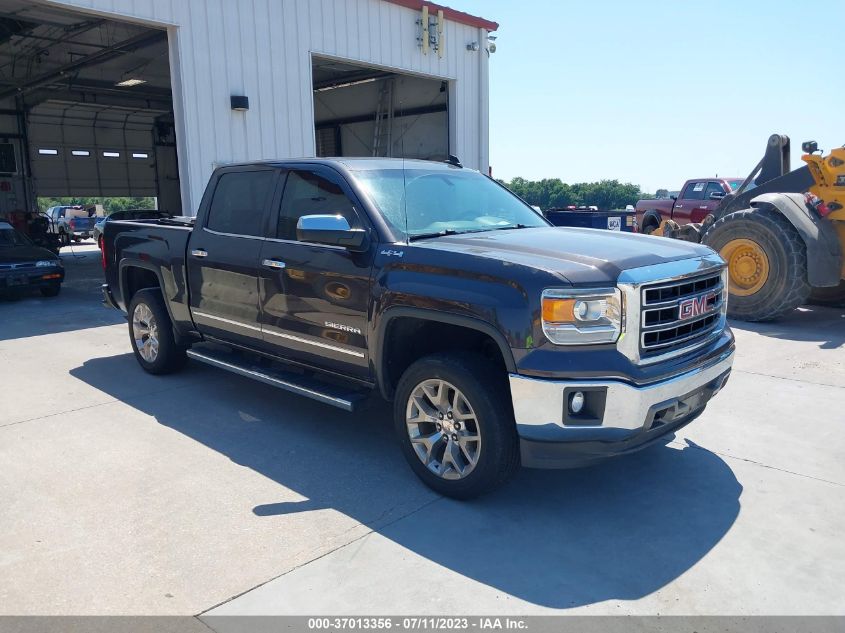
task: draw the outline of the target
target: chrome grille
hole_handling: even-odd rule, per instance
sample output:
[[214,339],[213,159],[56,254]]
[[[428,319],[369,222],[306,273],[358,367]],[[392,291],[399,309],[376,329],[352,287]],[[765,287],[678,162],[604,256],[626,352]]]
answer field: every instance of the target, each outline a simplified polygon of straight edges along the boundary
[[722,329],[724,322],[723,310],[725,298],[725,292],[720,271],[712,271],[706,274],[662,283],[643,285],[641,292],[640,355],[643,359],[659,355],[678,354],[700,343]]

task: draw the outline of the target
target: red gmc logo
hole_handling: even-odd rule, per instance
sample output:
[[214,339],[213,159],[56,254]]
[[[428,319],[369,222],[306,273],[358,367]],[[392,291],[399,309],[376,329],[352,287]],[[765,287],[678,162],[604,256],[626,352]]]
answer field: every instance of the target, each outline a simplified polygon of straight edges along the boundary
[[714,291],[700,296],[685,300],[679,304],[679,316],[680,320],[685,320],[706,314],[714,310],[718,300],[718,296]]

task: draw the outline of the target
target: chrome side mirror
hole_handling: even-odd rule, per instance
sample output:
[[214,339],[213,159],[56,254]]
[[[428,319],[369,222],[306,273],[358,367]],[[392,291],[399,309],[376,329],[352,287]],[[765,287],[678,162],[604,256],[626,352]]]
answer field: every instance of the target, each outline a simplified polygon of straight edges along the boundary
[[351,250],[362,250],[366,240],[366,231],[362,229],[355,229],[351,228],[346,218],[339,214],[332,215],[328,214],[317,214],[301,216],[297,223],[297,239],[302,242],[345,247]]

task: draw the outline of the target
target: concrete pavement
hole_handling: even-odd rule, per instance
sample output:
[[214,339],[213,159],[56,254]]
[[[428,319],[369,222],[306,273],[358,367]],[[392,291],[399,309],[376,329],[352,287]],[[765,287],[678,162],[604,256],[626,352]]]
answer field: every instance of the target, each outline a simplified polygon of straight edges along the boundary
[[739,352],[732,381],[697,422],[670,444],[587,470],[557,472],[525,471],[498,493],[464,505],[437,497],[415,480],[394,444],[387,406],[374,402],[363,414],[351,415],[194,363],[178,376],[159,378],[143,374],[131,356],[124,320],[98,304],[99,262],[96,247],[81,247],[81,259],[67,259],[68,283],[60,298],[0,302],[0,614],[198,614],[214,628],[226,628],[216,614],[489,614],[577,613],[588,614],[845,614],[845,546],[840,536],[845,497],[845,310],[810,308],[774,326],[736,324]]

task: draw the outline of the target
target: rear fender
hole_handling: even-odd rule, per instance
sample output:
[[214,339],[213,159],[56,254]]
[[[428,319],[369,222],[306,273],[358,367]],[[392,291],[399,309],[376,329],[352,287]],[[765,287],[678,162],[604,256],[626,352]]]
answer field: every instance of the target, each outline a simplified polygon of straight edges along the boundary
[[787,193],[768,193],[753,198],[750,205],[754,208],[772,208],[788,219],[801,236],[806,246],[807,260],[808,282],[812,287],[824,287],[835,286],[839,284],[843,267],[843,254],[836,230],[832,222],[814,215],[807,206],[803,194]]
[[[150,263],[136,260],[122,260],[119,264],[119,284],[121,301],[128,317],[129,304],[132,300],[127,300],[128,294],[128,282],[129,270],[133,268],[149,271],[158,279],[158,290],[162,293],[165,307],[171,320],[173,333],[177,343],[185,343],[192,339],[184,323],[174,313],[171,298],[167,295],[165,282],[163,278],[161,268]],[[155,289],[155,285],[150,287]]]

